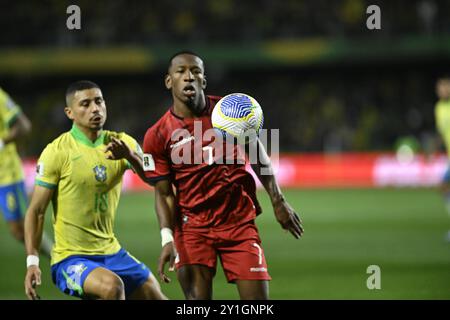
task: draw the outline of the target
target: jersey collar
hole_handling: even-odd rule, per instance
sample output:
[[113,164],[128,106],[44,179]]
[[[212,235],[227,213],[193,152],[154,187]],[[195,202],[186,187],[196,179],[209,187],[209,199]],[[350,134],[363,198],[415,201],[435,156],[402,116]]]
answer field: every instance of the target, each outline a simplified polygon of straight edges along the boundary
[[91,147],[96,147],[103,144],[105,135],[105,131],[102,131],[99,137],[93,142],[89,139],[86,136],[74,123],[70,132],[74,138],[76,140],[81,143]]

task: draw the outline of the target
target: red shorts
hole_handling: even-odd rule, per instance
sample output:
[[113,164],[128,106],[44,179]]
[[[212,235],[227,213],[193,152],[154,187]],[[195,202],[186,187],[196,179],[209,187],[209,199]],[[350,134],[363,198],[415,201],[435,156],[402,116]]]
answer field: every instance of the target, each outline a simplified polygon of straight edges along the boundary
[[267,267],[266,261],[256,225],[253,220],[246,223],[225,230],[215,231],[214,228],[190,230],[184,230],[175,232],[175,242],[178,253],[176,264],[177,269],[184,265],[198,264],[207,266],[216,270],[217,260],[218,255],[221,261],[223,270],[228,281],[233,282],[236,280],[271,280]]

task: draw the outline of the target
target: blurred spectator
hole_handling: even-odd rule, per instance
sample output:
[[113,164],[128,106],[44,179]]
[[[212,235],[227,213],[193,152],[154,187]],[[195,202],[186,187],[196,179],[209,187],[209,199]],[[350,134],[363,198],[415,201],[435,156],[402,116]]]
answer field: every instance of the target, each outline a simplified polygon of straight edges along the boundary
[[[302,39],[308,37],[359,39],[366,39],[369,32],[365,26],[367,5],[378,4],[382,10],[382,31],[370,34],[385,45],[395,41],[397,37],[423,33],[445,35],[450,34],[450,2],[430,0],[371,1],[367,0],[315,1],[230,0],[184,1],[97,1],[81,0],[77,2],[81,9],[83,30],[68,32],[66,28],[66,8],[73,2],[66,0],[0,2],[0,48],[68,48],[134,46],[155,48],[160,51],[165,46],[189,47],[193,44],[216,45],[240,48],[243,44],[258,47],[273,40]],[[241,66],[232,64],[226,67],[212,64],[206,59],[208,82],[207,93],[225,95],[223,83],[233,92],[245,92],[256,97],[265,111],[265,128],[280,128],[281,151],[315,151],[338,152],[343,151],[392,150],[398,136],[412,135],[421,140],[434,126],[430,108],[434,103],[432,89],[436,74],[447,68],[438,61],[432,65],[384,63],[380,65],[369,63],[310,67],[288,66],[284,68]],[[145,131],[169,106],[170,97],[161,80],[165,72],[165,64],[141,73],[97,75],[93,72],[82,77],[100,83],[108,99],[108,111],[115,120],[109,123],[110,129],[127,132],[136,137],[142,137]],[[77,79],[68,75],[34,77],[30,75],[18,78],[1,75],[5,87],[23,106],[34,106],[27,111],[40,134],[27,138],[25,152],[29,155],[36,155],[43,149],[43,141],[50,141],[69,126],[63,114],[65,86]]]
[[[350,151],[393,150],[395,142],[399,136],[412,135],[421,140],[423,135],[434,128],[434,121],[430,112],[435,100],[432,89],[436,70],[441,70],[440,64],[417,73],[409,65],[399,66],[387,65],[382,68],[378,66],[365,66],[354,72],[348,71],[346,67],[309,71],[297,68],[257,70],[236,68],[217,73],[207,65],[206,75],[210,74],[207,93],[223,95],[233,92],[245,92],[256,97],[261,104],[265,114],[265,128],[280,128],[281,151],[320,151],[333,152]],[[107,98],[109,116],[115,120],[109,123],[109,129],[128,132],[138,138],[143,136],[145,129],[156,121],[169,107],[170,96],[161,80],[165,70],[161,69],[145,75],[109,75],[88,77],[101,84]],[[39,154],[44,142],[55,138],[58,133],[67,129],[69,125],[64,116],[64,86],[75,78],[61,76],[57,78],[44,78],[37,83],[35,79],[3,79],[5,89],[13,94],[20,105],[31,106],[27,111],[39,134],[27,138],[25,151],[30,155]],[[225,82],[231,92],[223,92]]]
[[417,5],[417,10],[424,33],[428,34],[432,34],[434,31],[437,11],[437,7],[435,2],[431,0],[421,0]]
[[[446,34],[450,32],[447,14],[450,9],[450,3],[446,1],[422,0],[373,1],[367,0],[352,0],[332,1],[324,0],[304,1],[292,0],[280,1],[264,0],[178,1],[174,0],[158,1],[91,1],[85,0],[77,1],[82,13],[82,29],[76,32],[66,32],[66,8],[73,3],[68,0],[44,0],[32,1],[0,2],[0,40],[3,46],[50,46],[71,45],[75,46],[108,45],[153,45],[178,41],[182,43],[218,43],[223,42],[244,43],[276,39],[288,39],[310,37],[325,37],[366,36],[368,31],[365,27],[366,9],[370,4],[378,4],[382,11],[382,30],[378,33],[383,37],[388,38],[411,33],[428,33],[437,32]],[[39,30],[38,34],[29,30]]]

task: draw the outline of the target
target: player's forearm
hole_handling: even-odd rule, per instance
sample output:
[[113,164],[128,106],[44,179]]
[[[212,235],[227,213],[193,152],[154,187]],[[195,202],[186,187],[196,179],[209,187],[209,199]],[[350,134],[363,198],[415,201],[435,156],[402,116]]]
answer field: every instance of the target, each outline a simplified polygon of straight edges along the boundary
[[173,221],[175,205],[175,200],[173,195],[165,195],[157,194],[156,197],[156,202],[155,202],[158,221],[159,221],[160,229],[166,228],[173,229]]
[[14,123],[11,127],[10,127],[8,135],[4,137],[2,137],[2,140],[5,145],[9,143],[13,142],[29,133],[31,130],[31,124],[28,119],[23,119],[21,115]]
[[275,176],[273,172],[273,168],[271,163],[270,158],[267,153],[263,144],[259,140],[256,140],[256,148],[252,149],[257,152],[257,162],[251,165],[253,170],[269,195],[269,196],[273,205],[280,201],[284,199],[282,193],[281,189],[278,184]]
[[143,167],[142,158],[135,152],[133,152],[126,158],[133,168],[134,172],[145,182],[146,180],[145,173],[143,169]]
[[253,163],[252,168],[255,173],[268,194],[270,198],[273,205],[285,199],[284,198],[280,187],[277,181],[275,176],[273,174],[273,170],[270,163],[263,165],[259,163],[254,165]]
[[20,129],[16,128],[18,127],[14,127],[10,129],[9,134],[2,138],[3,143],[6,145],[12,142],[15,142],[22,135]]
[[44,225],[44,219],[45,211],[38,208],[34,208],[30,207],[27,211],[25,218],[24,225],[25,243],[26,251],[27,255],[38,255],[42,237]]

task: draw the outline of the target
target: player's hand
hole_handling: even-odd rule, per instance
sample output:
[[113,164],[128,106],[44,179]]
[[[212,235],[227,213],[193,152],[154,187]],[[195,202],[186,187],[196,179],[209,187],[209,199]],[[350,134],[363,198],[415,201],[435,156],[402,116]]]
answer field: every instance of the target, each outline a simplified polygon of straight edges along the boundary
[[111,137],[111,139],[110,143],[106,146],[105,153],[108,153],[106,157],[111,160],[117,160],[125,158],[128,158],[131,154],[132,152],[126,143],[123,141],[114,137]]
[[177,253],[173,242],[169,242],[163,247],[159,258],[158,265],[158,273],[160,278],[163,282],[167,283],[171,282],[171,279],[166,275],[164,270],[165,268],[166,263],[169,262],[169,271],[174,271],[175,259]]
[[42,285],[41,284],[41,271],[39,267],[34,265],[28,267],[24,285],[25,285],[25,292],[27,296],[30,300],[39,300],[40,298],[36,291],[36,286]]
[[288,203],[283,199],[274,204],[274,211],[277,221],[281,224],[282,228],[288,231],[297,239],[301,237],[304,233],[304,229],[302,225],[302,221],[298,215]]

